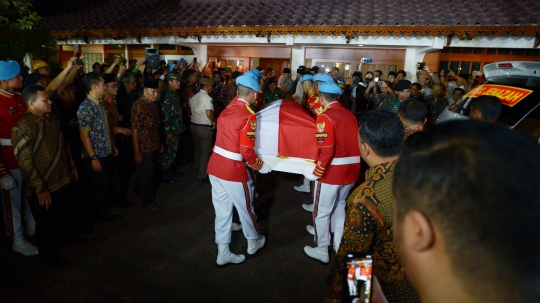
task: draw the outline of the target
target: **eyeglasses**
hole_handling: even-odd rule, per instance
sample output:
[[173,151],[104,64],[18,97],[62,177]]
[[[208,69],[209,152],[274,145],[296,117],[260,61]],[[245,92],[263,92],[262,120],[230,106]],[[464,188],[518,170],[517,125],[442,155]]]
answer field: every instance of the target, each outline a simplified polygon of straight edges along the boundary
[[116,85],[110,85],[106,87],[113,88],[119,88],[119,85],[118,85],[114,84]]

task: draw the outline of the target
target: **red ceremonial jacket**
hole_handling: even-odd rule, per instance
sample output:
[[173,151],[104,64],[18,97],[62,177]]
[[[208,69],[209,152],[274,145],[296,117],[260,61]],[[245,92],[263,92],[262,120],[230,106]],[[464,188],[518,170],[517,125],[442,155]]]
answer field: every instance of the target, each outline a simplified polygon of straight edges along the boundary
[[207,173],[224,180],[239,182],[246,182],[249,180],[244,160],[253,170],[258,170],[262,168],[263,162],[254,151],[255,141],[255,132],[257,125],[256,115],[247,103],[243,100],[235,98],[221,114],[217,122],[217,130],[216,141],[213,152],[210,158],[208,165]]
[[359,127],[356,119],[352,112],[344,108],[338,101],[334,101],[327,106],[317,118],[316,122],[317,128],[315,136],[316,145],[319,149],[319,155],[315,162],[316,167],[312,174],[318,177],[320,182],[329,184],[342,185],[353,183],[357,181],[360,169],[360,154],[358,142],[358,133]]
[[[11,140],[11,130],[19,119],[23,117],[27,110],[25,103],[21,94],[17,92],[13,94],[0,90],[0,139],[4,139]],[[19,169],[18,162],[14,155],[12,145],[1,145],[2,150],[0,154],[0,179],[8,175],[10,169]]]
[[321,114],[321,113],[323,110],[323,108],[319,100],[319,97],[317,96],[313,96],[308,99],[307,106],[308,108],[315,116],[316,117]]

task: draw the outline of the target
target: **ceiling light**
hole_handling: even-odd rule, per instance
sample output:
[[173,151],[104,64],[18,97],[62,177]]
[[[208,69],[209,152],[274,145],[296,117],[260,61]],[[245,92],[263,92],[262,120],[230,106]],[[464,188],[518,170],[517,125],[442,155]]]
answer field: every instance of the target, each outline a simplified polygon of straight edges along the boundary
[[363,44],[359,44],[358,46],[365,46]]

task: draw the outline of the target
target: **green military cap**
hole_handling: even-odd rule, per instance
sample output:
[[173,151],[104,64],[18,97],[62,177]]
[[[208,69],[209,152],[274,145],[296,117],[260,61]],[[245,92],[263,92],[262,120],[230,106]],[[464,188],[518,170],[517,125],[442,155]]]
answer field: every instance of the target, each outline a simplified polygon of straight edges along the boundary
[[180,77],[178,73],[169,73],[167,76],[167,80],[170,81],[177,81],[181,78]]

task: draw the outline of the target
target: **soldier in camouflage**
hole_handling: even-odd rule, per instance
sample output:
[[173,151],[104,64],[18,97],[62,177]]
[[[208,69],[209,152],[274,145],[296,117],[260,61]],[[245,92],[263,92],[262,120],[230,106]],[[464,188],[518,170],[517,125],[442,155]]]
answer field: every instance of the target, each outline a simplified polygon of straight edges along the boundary
[[184,130],[183,115],[180,100],[177,91],[180,87],[180,76],[176,73],[172,73],[167,76],[168,86],[162,93],[161,106],[163,123],[163,127],[165,139],[165,150],[163,154],[161,163],[163,171],[164,177],[163,181],[167,183],[173,183],[176,181],[171,177],[176,176],[178,177],[182,175],[170,171],[175,161],[179,143],[179,136]]

